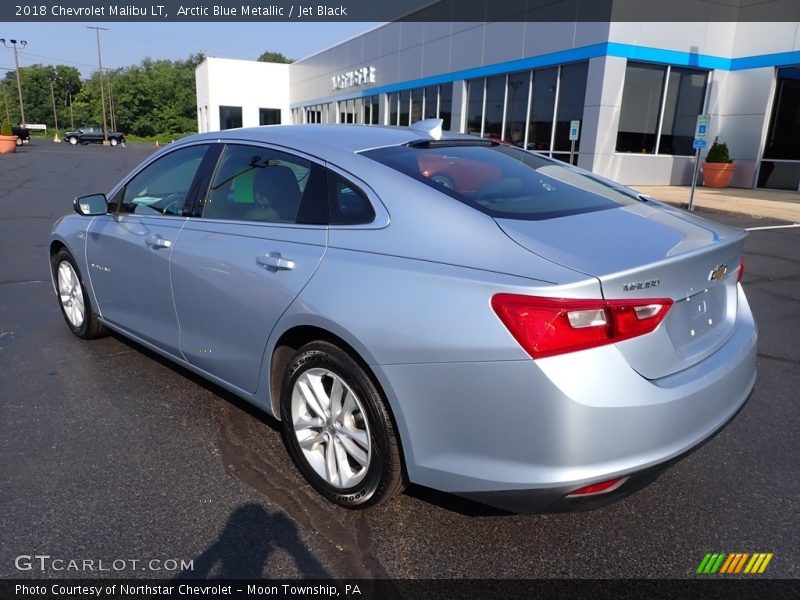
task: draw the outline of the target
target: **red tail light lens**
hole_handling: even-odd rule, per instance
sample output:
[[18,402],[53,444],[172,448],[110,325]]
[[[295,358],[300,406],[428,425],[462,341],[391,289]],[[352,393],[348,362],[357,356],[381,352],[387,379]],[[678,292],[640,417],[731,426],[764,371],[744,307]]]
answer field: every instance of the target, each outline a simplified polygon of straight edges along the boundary
[[743,258],[740,258],[740,262],[738,272],[738,281],[741,282],[742,280],[745,268],[745,263]]
[[618,342],[652,332],[665,317],[674,301],[668,299],[616,300],[596,300],[548,298],[510,294],[496,294],[490,302],[495,312],[517,341],[534,358],[541,358]]
[[565,497],[570,498],[574,498],[597,495],[611,492],[617,489],[628,480],[628,477],[621,477],[586,486],[572,492]]

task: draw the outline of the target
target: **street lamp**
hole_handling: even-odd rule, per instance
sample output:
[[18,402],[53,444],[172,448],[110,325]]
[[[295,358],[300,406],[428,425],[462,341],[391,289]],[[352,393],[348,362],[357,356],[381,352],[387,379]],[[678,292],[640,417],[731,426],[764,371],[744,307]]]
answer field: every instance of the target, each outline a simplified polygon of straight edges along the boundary
[[13,48],[16,68],[16,77],[19,97],[20,105],[21,126],[24,127],[26,122],[24,111],[22,89],[20,76],[17,50],[18,44],[21,49],[24,49],[27,45],[27,41],[23,40],[19,41],[12,39],[7,40],[3,38],[0,38],[0,42],[7,48]]

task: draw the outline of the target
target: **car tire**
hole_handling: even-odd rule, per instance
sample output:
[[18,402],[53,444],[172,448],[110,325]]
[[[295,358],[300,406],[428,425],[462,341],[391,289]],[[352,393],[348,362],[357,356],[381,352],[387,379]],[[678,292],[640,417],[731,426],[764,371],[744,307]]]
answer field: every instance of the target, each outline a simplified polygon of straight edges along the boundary
[[335,345],[322,341],[314,341],[300,348],[290,362],[283,383],[281,397],[282,433],[291,458],[308,482],[323,496],[335,504],[350,509],[361,509],[381,504],[404,489],[401,452],[394,425],[386,403],[378,387],[353,357]]
[[108,333],[107,329],[97,318],[79,270],[71,254],[65,248],[61,248],[58,252],[51,256],[51,265],[61,311],[72,333],[82,339],[93,339],[104,336]]
[[117,138],[112,138],[109,140],[111,146],[117,146],[118,144],[119,143]]
[[71,135],[68,139],[68,142],[73,146],[78,144],[78,140],[76,137],[72,136]]
[[23,144],[23,140],[19,137],[17,137],[16,140],[16,146],[22,146]]

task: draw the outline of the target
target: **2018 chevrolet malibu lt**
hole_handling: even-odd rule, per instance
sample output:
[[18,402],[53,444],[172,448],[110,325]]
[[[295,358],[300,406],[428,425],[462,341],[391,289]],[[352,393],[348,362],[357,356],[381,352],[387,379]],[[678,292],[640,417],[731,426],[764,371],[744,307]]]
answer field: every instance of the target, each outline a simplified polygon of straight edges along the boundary
[[740,283],[745,232],[701,219],[561,162],[497,142],[441,132],[438,123],[423,122],[408,128],[331,125],[287,126],[232,130],[192,136],[154,154],[107,193],[76,198],[74,215],[63,217],[54,228],[50,248],[54,287],[69,328],[80,338],[93,338],[113,329],[242,397],[280,420],[288,451],[299,470],[323,497],[350,508],[376,505],[412,482],[515,511],[558,509],[619,497],[649,482],[657,472],[713,435],[741,409],[755,384],[756,327]]

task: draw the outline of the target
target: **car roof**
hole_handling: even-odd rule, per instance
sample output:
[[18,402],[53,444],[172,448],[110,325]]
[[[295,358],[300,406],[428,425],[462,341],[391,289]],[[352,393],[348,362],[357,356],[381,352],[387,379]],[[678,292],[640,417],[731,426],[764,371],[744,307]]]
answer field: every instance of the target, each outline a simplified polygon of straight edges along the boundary
[[[318,154],[321,148],[339,151],[359,152],[373,148],[401,145],[417,141],[432,140],[428,133],[406,127],[371,125],[316,124],[304,125],[281,125],[234,129],[202,134],[184,139],[195,141],[203,139],[210,139],[224,141],[249,141],[270,143],[284,146],[312,154]],[[445,132],[442,139],[451,139],[475,138],[464,134]]]

